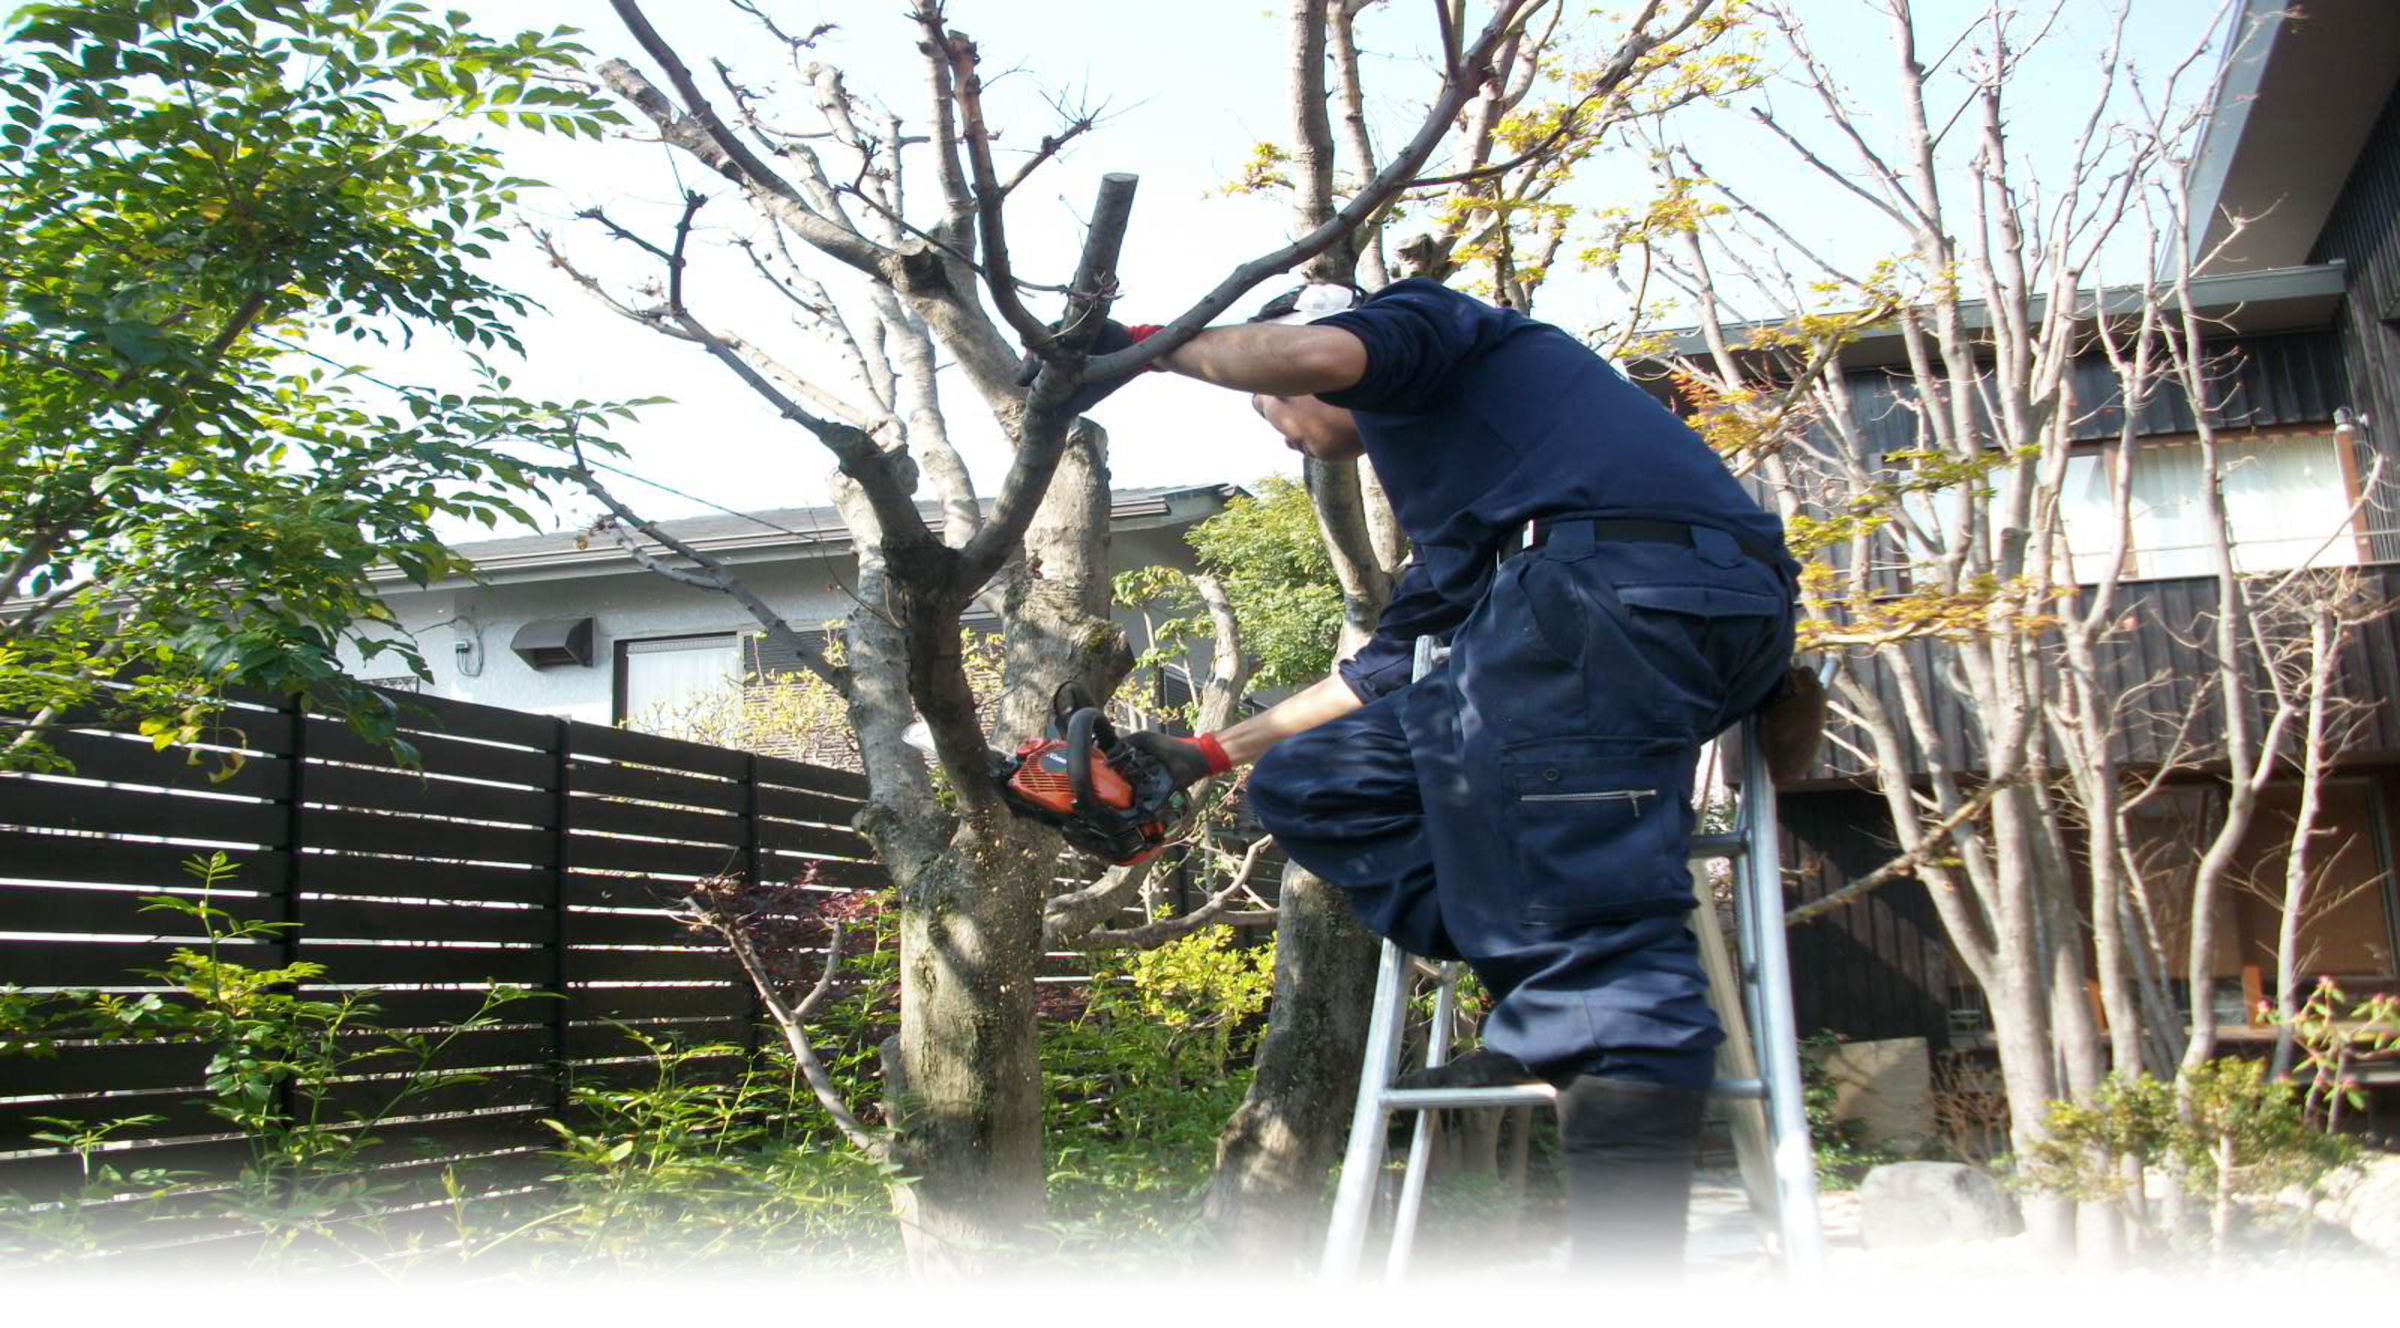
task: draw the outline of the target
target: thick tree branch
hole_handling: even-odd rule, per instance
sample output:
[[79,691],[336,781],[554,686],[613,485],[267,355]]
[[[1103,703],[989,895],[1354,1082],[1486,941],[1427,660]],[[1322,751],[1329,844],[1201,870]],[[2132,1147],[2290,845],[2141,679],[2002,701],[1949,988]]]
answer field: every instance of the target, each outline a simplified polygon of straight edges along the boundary
[[1492,77],[1490,65],[1495,51],[1511,31],[1527,0],[1501,0],[1491,20],[1473,44],[1454,62],[1417,132],[1395,157],[1324,224],[1286,245],[1243,264],[1158,333],[1129,348],[1092,360],[1084,369],[1090,377],[1104,379],[1130,374],[1186,343],[1259,282],[1322,253],[1376,214],[1421,170],[1476,90]]
[[1785,911],[1783,924],[1788,927],[1804,924],[1846,905],[1902,876],[1912,876],[1938,853],[1950,847],[1952,834],[1979,816],[2004,789],[2023,782],[2023,771],[2014,779],[1989,783],[1933,824],[1924,827],[1920,841],[1873,872],[1819,898]]

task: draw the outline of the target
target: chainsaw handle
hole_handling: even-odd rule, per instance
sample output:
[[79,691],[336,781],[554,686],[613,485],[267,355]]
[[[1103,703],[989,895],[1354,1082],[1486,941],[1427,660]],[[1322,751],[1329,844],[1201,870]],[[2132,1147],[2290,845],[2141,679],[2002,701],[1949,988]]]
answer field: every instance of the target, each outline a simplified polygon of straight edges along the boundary
[[1065,746],[1064,757],[1075,808],[1081,812],[1098,806],[1094,791],[1091,768],[1094,733],[1103,716],[1096,707],[1084,707],[1074,711],[1066,718],[1063,735]]

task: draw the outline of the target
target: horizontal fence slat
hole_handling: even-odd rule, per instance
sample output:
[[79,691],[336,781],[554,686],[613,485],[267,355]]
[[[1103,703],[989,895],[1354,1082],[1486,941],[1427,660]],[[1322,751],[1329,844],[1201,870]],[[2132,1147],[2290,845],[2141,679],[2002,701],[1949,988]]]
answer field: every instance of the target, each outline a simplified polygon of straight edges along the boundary
[[813,870],[817,883],[830,886],[874,890],[886,888],[890,883],[889,875],[880,863],[868,861],[845,861],[796,852],[770,850],[761,853],[761,874],[767,880],[793,880]]
[[[484,1175],[521,1158],[537,1166],[529,1181],[556,1166],[542,1154],[558,1137],[537,1123],[542,1112],[518,1108],[459,1118],[389,1125],[377,1131],[379,1142],[368,1145],[359,1155],[362,1164],[386,1168],[451,1165],[459,1169],[463,1177]],[[250,1159],[250,1145],[240,1140],[155,1143],[106,1155],[108,1163],[121,1169],[150,1168],[223,1176]],[[16,1159],[0,1165],[0,1187],[37,1197],[78,1185],[78,1164],[70,1154]],[[220,1201],[213,1195],[195,1194],[149,1212],[165,1215],[177,1237],[193,1234]],[[166,1234],[155,1217],[146,1220],[139,1209],[126,1215],[143,1233]],[[111,1249],[132,1249],[132,1241],[110,1240]]]
[[[372,1022],[389,1029],[418,1029],[453,1026],[475,1016],[485,1003],[487,992],[470,988],[418,989],[404,988],[371,989],[359,994],[374,1007]],[[497,1025],[546,1025],[554,1016],[560,1000],[545,991],[529,991],[520,998],[499,1004],[489,1015]],[[300,990],[312,999],[330,999],[339,993],[329,986],[310,984]]]
[[63,783],[15,776],[0,776],[0,821],[30,827],[279,845],[285,840],[285,809],[269,803]]
[[802,853],[820,853],[835,856],[863,859],[873,857],[872,845],[866,838],[850,830],[761,819],[757,822],[761,845],[773,849]]
[[750,1008],[751,998],[748,988],[726,981],[669,985],[570,986],[566,1012],[571,1022],[578,1024],[609,1020],[743,1014]]
[[56,1147],[32,1136],[60,1129],[42,1118],[66,1119],[86,1127],[143,1116],[157,1116],[160,1120],[122,1127],[109,1134],[110,1140],[131,1141],[229,1132],[232,1128],[188,1093],[172,1089],[154,1093],[130,1093],[125,1096],[0,1103],[0,1151]]
[[532,986],[542,984],[550,975],[550,957],[540,949],[455,945],[376,945],[314,940],[303,930],[297,949],[301,960],[327,966],[326,981],[345,984],[469,982],[500,982]]
[[455,820],[311,808],[304,813],[305,836],[310,846],[328,849],[402,854],[441,859],[465,859],[509,863],[548,863],[554,838],[550,832],[529,828],[477,825]]
[[711,978],[730,979],[737,970],[731,954],[722,948],[698,949],[614,949],[577,946],[570,951],[569,971],[578,978],[594,981],[615,980],[681,980]]
[[[0,1058],[0,1090],[13,1097],[46,1094],[93,1094],[103,1092],[197,1087],[213,1050],[197,1043],[126,1043],[60,1047],[48,1056],[13,1055]],[[80,1103],[54,1114],[67,1115],[89,1110],[93,1104]]]
[[566,840],[566,865],[577,871],[651,872],[695,876],[709,876],[742,871],[744,854],[741,849],[729,846],[672,844],[655,841],[572,834]]
[[733,779],[742,778],[750,758],[744,753],[628,730],[579,723],[572,726],[569,749],[582,756],[603,758]]
[[667,908],[676,906],[689,892],[690,883],[637,875],[626,876],[574,874],[566,879],[565,899],[571,905],[622,908]]
[[[182,913],[149,905],[149,891],[90,887],[0,885],[0,930],[12,931],[196,938],[205,932],[198,920]],[[272,896],[214,893],[206,900],[207,905],[246,921],[276,921],[282,917],[282,900]],[[14,947],[40,942],[0,941],[0,956],[6,956]],[[201,900],[197,893],[182,897],[197,905]],[[0,971],[6,968],[6,958],[0,958]]]
[[425,776],[414,772],[377,770],[312,763],[306,772],[305,793],[307,803],[507,822],[543,827],[554,824],[556,795],[549,791]]
[[70,773],[79,778],[272,798],[288,790],[289,773],[286,761],[279,756],[222,752],[186,747],[155,748],[148,739],[67,731],[48,735],[46,742],[75,765]]
[[[444,1085],[410,1098],[399,1109],[398,1114],[425,1115],[446,1112],[470,1112],[517,1107],[547,1105],[555,1099],[556,1080],[549,1070],[497,1072],[480,1082]],[[359,1111],[381,1110],[390,1100],[390,1089],[370,1084],[337,1085],[328,1095],[330,1107]]]
[[[418,749],[422,769],[431,773],[546,788],[553,786],[555,757],[548,753],[425,734],[411,733],[402,736]],[[312,760],[337,761],[395,770],[404,768],[389,749],[357,736],[346,728],[317,721],[310,728],[308,754]]]
[[691,944],[705,939],[703,934],[692,930],[681,920],[672,914],[599,912],[579,909],[569,912],[563,926],[569,945],[620,944]]
[[334,894],[537,903],[549,898],[550,874],[546,867],[452,863],[424,859],[341,853],[309,853],[301,858],[307,888]]
[[686,1048],[717,1042],[743,1043],[748,1029],[748,1020],[736,1015],[721,1015],[635,1025],[592,1023],[571,1028],[568,1038],[569,1057],[577,1060],[647,1054],[641,1042],[627,1031],[629,1027],[645,1036]]
[[757,759],[757,777],[761,783],[834,794],[853,800],[865,799],[870,789],[868,778],[861,773],[795,761],[788,758],[761,755]]
[[537,908],[491,908],[468,905],[396,903],[387,900],[303,897],[297,906],[306,936],[321,939],[339,938],[503,941],[541,943],[549,940],[553,930],[549,910]]
[[779,788],[761,783],[759,790],[759,807],[762,814],[772,817],[845,826],[850,825],[864,804],[857,801],[816,792]]
[[[9,1096],[61,1095],[59,1116],[109,1110],[106,1099],[79,1101],[74,1097],[105,1093],[177,1088],[194,1097],[206,1096],[202,1074],[215,1050],[194,1041],[72,1045],[45,1057],[16,1056],[0,1059],[0,1080]],[[424,1063],[428,1071],[451,1071],[545,1060],[551,1053],[551,1032],[545,1028],[485,1028],[432,1038],[438,1043]],[[352,1074],[372,1074],[398,1072],[419,1063],[412,1053],[377,1054],[354,1062]],[[356,1050],[363,1052],[381,1044],[372,1038],[352,1039]]]
[[[117,884],[163,887],[195,885],[195,878],[184,869],[184,863],[195,856],[206,858],[211,851],[184,845],[147,843],[83,835],[0,830],[0,875],[36,880]],[[285,861],[282,852],[266,849],[230,849],[225,853],[238,867],[228,884],[239,889],[272,890],[285,880]]]
[[[0,983],[29,987],[149,987],[157,985],[156,979],[140,975],[141,970],[163,969],[172,953],[188,944],[159,941],[119,942],[63,939],[31,942],[10,941],[0,953]],[[219,960],[254,969],[274,968],[281,963],[280,946],[229,943],[219,947]]]
[[559,722],[553,717],[420,693],[395,693],[398,726],[409,731],[438,733],[455,737],[505,742],[546,749],[554,744]]
[[730,846],[744,842],[746,819],[740,815],[647,805],[589,797],[575,797],[569,808],[569,823],[576,832],[594,831],[699,841]]
[[568,786],[574,793],[639,799],[682,806],[738,812],[747,808],[746,794],[739,782],[595,761],[575,760],[567,766]]
[[[658,1072],[655,1065],[645,1054],[629,1051],[626,1055],[640,1057],[632,1060],[598,1060],[576,1063],[571,1066],[571,1081],[575,1087],[593,1089],[643,1089],[655,1084]],[[739,1056],[726,1054],[684,1061],[679,1071],[685,1079],[727,1078],[741,1066]]]
[[[287,711],[271,706],[228,705],[212,724],[201,731],[199,741],[206,746],[237,748],[257,753],[280,754],[290,750],[292,716]],[[138,733],[139,716],[104,714],[93,707],[70,707],[57,721],[62,727],[131,734]]]

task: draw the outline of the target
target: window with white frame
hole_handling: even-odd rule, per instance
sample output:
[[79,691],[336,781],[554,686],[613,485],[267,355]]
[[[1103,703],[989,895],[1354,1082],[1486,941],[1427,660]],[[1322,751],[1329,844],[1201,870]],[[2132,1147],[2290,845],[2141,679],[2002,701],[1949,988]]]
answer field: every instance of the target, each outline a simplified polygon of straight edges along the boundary
[[[2351,523],[2354,479],[2342,450],[2348,444],[2336,435],[2236,435],[2219,439],[2220,474],[2236,569],[2242,572],[2357,565],[2361,556]],[[2211,572],[2210,539],[2201,492],[2203,465],[2197,443],[2146,444],[2137,450],[2129,481],[2130,556],[2125,575],[2147,579],[2208,576]],[[2106,451],[2071,456],[2060,496],[2060,514],[2077,582],[2099,581],[2115,538],[2111,456]]]
[[740,680],[744,674],[740,635],[732,633],[620,641],[617,719],[639,725],[670,719],[687,709],[699,698]]

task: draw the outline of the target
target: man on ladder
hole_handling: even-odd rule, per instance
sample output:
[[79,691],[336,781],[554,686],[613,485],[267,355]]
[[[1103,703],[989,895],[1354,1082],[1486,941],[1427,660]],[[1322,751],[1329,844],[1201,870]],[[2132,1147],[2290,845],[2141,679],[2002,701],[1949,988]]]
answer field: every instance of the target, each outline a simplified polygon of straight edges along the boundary
[[[1575,1266],[1661,1270],[1680,1261],[1697,1135],[1720,1033],[1687,914],[1695,903],[1686,864],[1696,760],[1703,744],[1783,690],[1791,655],[1796,565],[1784,550],[1780,521],[1754,503],[1695,434],[1568,333],[1423,280],[1405,280],[1363,299],[1346,286],[1305,286],[1245,325],[1206,330],[1156,367],[1252,394],[1254,407],[1296,450],[1323,461],[1369,456],[1415,551],[1375,638],[1324,681],[1223,732],[1191,740],[1135,735],[1189,782],[1256,760],[1249,801],[1291,859],[1345,890],[1362,923],[1420,957],[1465,960],[1494,998],[1481,1049],[1402,1086],[1449,1087],[1547,1080],[1556,1085]],[[1447,642],[1447,666],[1411,683],[1411,654],[1420,634]],[[1141,339],[1150,329],[1109,326],[1100,351]],[[1122,383],[1087,385],[1085,407]]]

